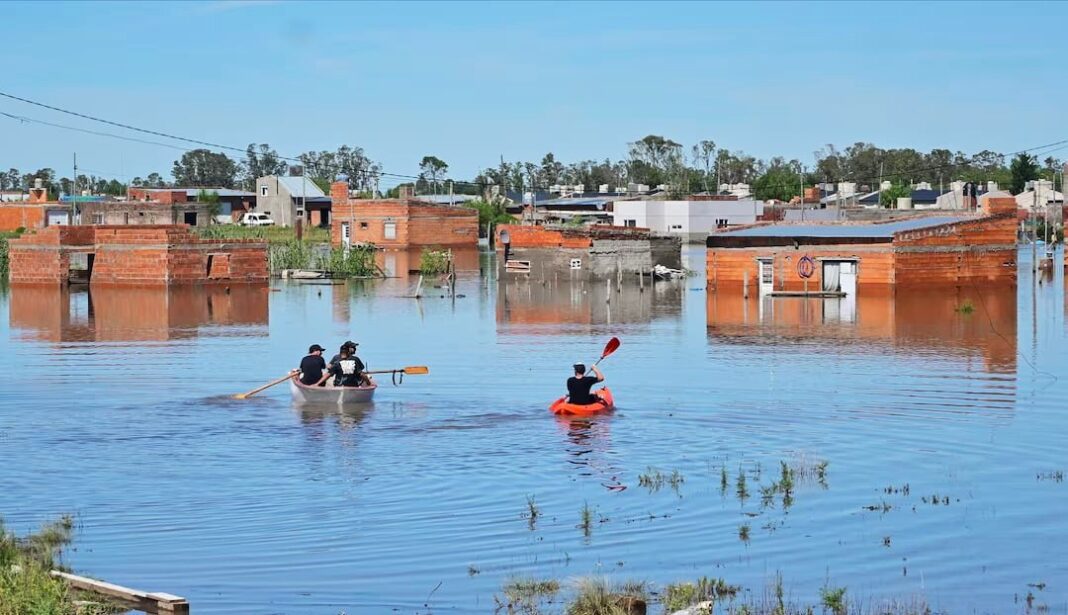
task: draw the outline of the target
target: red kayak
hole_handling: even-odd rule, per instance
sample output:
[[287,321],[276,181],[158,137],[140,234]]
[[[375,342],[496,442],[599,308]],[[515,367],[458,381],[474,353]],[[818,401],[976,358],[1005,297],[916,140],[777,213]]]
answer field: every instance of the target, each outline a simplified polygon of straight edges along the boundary
[[565,401],[567,397],[561,397],[549,406],[551,412],[558,415],[563,415],[586,416],[608,411],[614,410],[614,401],[611,393],[609,389],[605,387],[593,392],[594,396],[598,398],[597,402],[591,404],[583,405],[572,404]]

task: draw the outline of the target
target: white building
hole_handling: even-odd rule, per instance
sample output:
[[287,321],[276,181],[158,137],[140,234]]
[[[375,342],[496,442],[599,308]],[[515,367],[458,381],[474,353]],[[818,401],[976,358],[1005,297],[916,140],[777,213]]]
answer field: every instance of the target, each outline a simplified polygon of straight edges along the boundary
[[647,228],[657,233],[681,235],[686,241],[703,242],[710,232],[718,228],[755,223],[764,210],[764,201],[747,200],[717,201],[614,201],[612,219],[614,225]]
[[741,200],[750,198],[751,194],[751,186],[746,183],[739,183],[733,184],[726,183],[718,185],[718,194],[728,194],[736,197]]
[[1017,205],[1018,209],[1044,211],[1048,206],[1058,204],[1063,204],[1064,200],[1064,194],[1053,190],[1053,185],[1051,181],[1045,180],[1035,180],[1027,182],[1025,191],[1016,196]]
[[[938,196],[936,200],[935,208],[940,209],[966,209],[967,203],[964,197],[964,189],[966,182],[958,180],[949,183],[949,191]],[[987,181],[985,188],[979,187],[980,192],[977,199],[981,201],[983,196],[996,197],[1001,197],[1012,196],[1007,192],[999,190],[997,182],[991,181]]]

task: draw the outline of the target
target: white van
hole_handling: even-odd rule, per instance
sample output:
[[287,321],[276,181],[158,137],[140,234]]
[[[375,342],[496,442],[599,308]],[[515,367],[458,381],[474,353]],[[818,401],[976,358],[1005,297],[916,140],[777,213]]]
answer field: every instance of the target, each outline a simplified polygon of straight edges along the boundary
[[241,219],[240,224],[246,226],[270,226],[275,224],[273,220],[265,213],[246,212]]

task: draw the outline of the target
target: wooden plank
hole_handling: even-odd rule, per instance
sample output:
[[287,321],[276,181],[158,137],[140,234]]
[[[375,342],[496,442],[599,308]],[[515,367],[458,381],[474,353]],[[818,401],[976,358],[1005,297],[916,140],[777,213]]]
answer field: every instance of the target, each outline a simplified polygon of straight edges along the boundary
[[188,601],[181,597],[161,592],[147,592],[64,572],[53,570],[50,575],[65,580],[72,588],[101,595],[113,599],[149,614],[188,615],[190,611]]

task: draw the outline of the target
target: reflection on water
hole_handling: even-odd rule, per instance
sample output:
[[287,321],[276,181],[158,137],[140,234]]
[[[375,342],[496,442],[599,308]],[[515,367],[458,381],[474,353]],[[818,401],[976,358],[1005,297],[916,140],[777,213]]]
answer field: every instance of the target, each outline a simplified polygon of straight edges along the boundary
[[[389,249],[376,251],[376,263],[388,278],[406,278],[412,275],[418,275],[420,269],[423,246],[400,250]],[[480,253],[477,248],[463,249],[452,248],[454,266],[457,272],[479,271]]]
[[[236,285],[232,286],[207,285],[160,288],[96,287],[71,289],[65,286],[22,286],[12,289],[10,297],[10,324],[12,329],[22,330],[35,340],[58,342],[158,341],[196,337],[207,326],[266,326],[268,321],[268,288],[264,286]],[[251,333],[246,329],[234,331],[241,334]],[[226,331],[216,330],[214,334],[226,334]]]
[[683,281],[668,281],[647,284],[644,288],[636,284],[625,283],[620,290],[614,283],[609,291],[604,281],[596,282],[561,280],[543,280],[515,277],[509,280],[502,279],[497,288],[496,314],[498,325],[510,325],[513,331],[541,327],[542,332],[559,334],[566,331],[550,325],[611,325],[647,323],[657,319],[678,318],[682,309]]
[[839,351],[869,352],[878,347],[981,358],[981,369],[996,373],[1014,373],[1017,366],[1017,289],[996,288],[936,288],[890,292],[865,291],[855,298],[751,297],[747,300],[739,293],[708,293],[706,307],[709,339],[713,341],[743,343],[782,342],[790,340],[829,344]]
[[[818,603],[824,585],[846,586],[855,601],[924,595],[937,612],[1020,613],[1029,590],[1055,614],[1068,604],[1068,560],[1063,557],[1068,484],[1055,478],[1068,469],[1063,448],[1068,351],[1062,269],[1039,284],[1022,272],[1017,294],[989,289],[875,295],[864,289],[853,305],[784,297],[764,304],[726,293],[707,294],[699,277],[640,290],[629,283],[607,303],[603,287],[544,280],[499,281],[486,264],[459,277],[458,299],[407,299],[416,280],[401,278],[330,285],[277,283],[278,292],[220,289],[45,291],[17,288],[0,297],[0,370],[32,376],[0,391],[0,511],[7,525],[22,532],[62,513],[75,512],[82,525],[69,564],[75,569],[115,582],[189,596],[198,614],[488,613],[507,578],[570,578],[593,575],[663,584],[713,575],[758,591],[778,572],[796,600]],[[355,339],[376,369],[428,364],[431,374],[379,389],[371,407],[295,406],[283,385],[243,401],[229,397],[287,372],[314,341],[334,348],[344,339]],[[573,359],[594,360],[610,335],[624,343],[603,365],[619,409],[614,415],[572,419],[553,417],[546,406],[560,395]],[[796,499],[763,497],[783,460],[828,461],[826,490],[798,479]],[[681,489],[637,489],[649,468],[680,479]],[[595,522],[588,535],[578,526],[587,503]],[[523,515],[533,500],[541,513],[533,525]],[[700,269],[704,250],[694,250],[689,267]],[[742,474],[749,480],[746,498],[736,486]]]

